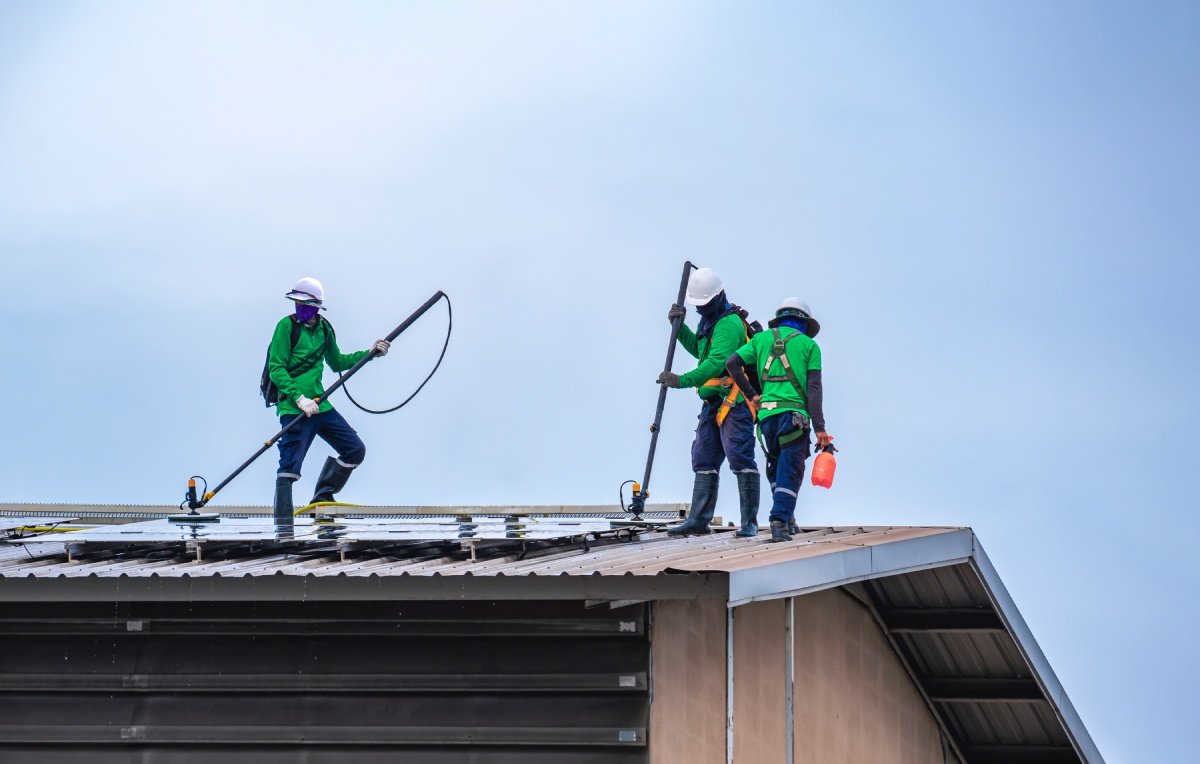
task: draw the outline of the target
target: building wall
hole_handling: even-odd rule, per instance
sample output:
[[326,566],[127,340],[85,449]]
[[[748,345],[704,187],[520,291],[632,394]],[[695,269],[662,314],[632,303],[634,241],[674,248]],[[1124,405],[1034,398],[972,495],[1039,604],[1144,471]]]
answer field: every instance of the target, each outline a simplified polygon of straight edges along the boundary
[[785,599],[747,604],[734,609],[734,761],[758,764],[783,764],[786,760],[787,737],[786,722],[786,660]]
[[726,606],[723,601],[660,601],[653,604],[651,636],[651,700],[648,738],[650,764],[724,764],[726,739]]
[[944,758],[939,728],[912,681],[869,612],[842,591],[828,590],[795,598],[795,718],[794,761],[798,764],[833,764],[869,762],[887,762],[891,764],[943,764]]

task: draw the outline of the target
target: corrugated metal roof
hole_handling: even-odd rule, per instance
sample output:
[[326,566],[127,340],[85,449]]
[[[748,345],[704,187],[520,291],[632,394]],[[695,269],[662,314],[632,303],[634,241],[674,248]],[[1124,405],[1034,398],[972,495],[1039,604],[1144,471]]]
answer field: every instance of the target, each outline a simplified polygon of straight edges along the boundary
[[806,529],[791,542],[769,544],[765,533],[754,539],[743,539],[724,532],[708,536],[672,538],[661,532],[642,534],[638,540],[591,547],[585,554],[580,547],[568,546],[518,559],[518,553],[474,561],[440,556],[376,556],[374,551],[343,558],[336,548],[322,544],[307,550],[301,545],[281,553],[259,552],[253,544],[222,552],[224,556],[198,560],[181,544],[174,549],[145,550],[135,545],[123,551],[110,551],[68,558],[69,541],[44,541],[45,537],[26,545],[0,545],[0,577],[239,576],[435,576],[625,576],[647,576],[675,572],[726,572],[768,566],[784,562],[909,539],[942,534],[957,529],[937,528],[849,527]]

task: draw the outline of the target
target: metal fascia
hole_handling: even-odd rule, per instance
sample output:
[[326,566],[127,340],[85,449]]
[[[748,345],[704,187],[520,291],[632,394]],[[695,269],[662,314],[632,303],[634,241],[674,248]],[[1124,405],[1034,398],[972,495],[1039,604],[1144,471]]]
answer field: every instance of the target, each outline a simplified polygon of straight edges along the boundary
[[1046,698],[1063,725],[1077,753],[1088,764],[1104,764],[1103,758],[1046,658],[978,540],[972,533],[974,547],[970,565],[979,577],[993,604],[1032,671]]
[[973,534],[969,528],[951,530],[933,535],[849,548],[840,551],[749,569],[734,571],[729,574],[729,607],[735,607],[749,602],[775,599],[805,594],[868,579],[897,575],[920,570],[964,563],[971,557]]
[[720,574],[660,575],[510,576],[274,576],[79,576],[0,578],[0,602],[143,601],[356,601],[383,600],[506,600],[553,599],[608,600],[712,599],[725,601],[728,597],[728,578]]

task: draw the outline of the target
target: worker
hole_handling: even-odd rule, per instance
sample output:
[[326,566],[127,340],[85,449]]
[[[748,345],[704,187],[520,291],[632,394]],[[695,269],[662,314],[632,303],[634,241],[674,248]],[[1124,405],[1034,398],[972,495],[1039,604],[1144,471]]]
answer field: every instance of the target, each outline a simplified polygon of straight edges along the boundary
[[667,316],[670,320],[681,319],[678,340],[687,352],[699,360],[696,368],[681,375],[663,371],[657,382],[672,388],[697,388],[702,405],[691,453],[692,466],[695,476],[691,508],[684,522],[667,530],[670,535],[707,534],[715,511],[719,481],[719,469],[726,458],[737,479],[741,518],[737,536],[750,537],[758,534],[757,518],[760,496],[760,477],[755,457],[753,412],[725,372],[725,360],[747,341],[750,329],[747,312],[728,301],[721,278],[711,268],[698,268],[689,278],[686,301],[695,307],[700,317],[697,329],[693,332],[682,320],[687,315],[684,306],[672,305]]
[[[806,303],[794,297],[785,299],[768,325],[770,331],[760,332],[728,358],[726,370],[757,408],[759,432],[767,458],[766,473],[772,492],[772,506],[770,514],[771,542],[789,541],[799,530],[795,522],[795,508],[812,442],[810,433],[815,431],[817,447],[822,448],[832,443],[833,437],[827,433],[823,410],[821,350],[814,340],[821,327]],[[746,369],[755,369],[763,389],[757,389]]]
[[[335,372],[346,371],[372,351],[366,350],[345,354],[340,352],[332,325],[318,314],[324,309],[324,288],[316,278],[304,277],[284,296],[294,302],[294,312],[278,321],[268,349],[267,370],[270,380],[277,389],[277,409],[281,426],[285,427],[298,417],[305,417],[278,440],[279,458],[274,505],[276,519],[290,519],[293,513],[292,487],[301,475],[302,463],[315,437],[320,437],[337,452],[337,457],[328,457],[318,478],[311,503],[332,501],[365,457],[365,445],[356,432],[324,397],[322,380],[325,363]],[[386,355],[391,345],[381,338],[371,346],[378,356]]]

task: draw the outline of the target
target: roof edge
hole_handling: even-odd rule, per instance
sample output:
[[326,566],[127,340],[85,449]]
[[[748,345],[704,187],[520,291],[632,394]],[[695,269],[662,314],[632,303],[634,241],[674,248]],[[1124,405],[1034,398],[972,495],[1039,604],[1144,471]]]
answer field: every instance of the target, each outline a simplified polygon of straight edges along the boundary
[[753,602],[797,596],[874,578],[894,576],[921,570],[965,563],[972,555],[974,535],[970,528],[948,528],[944,532],[865,546],[857,546],[836,552],[798,559],[750,569],[736,570],[729,573],[729,608]]
[[1036,680],[1041,687],[1044,695],[1067,732],[1077,753],[1089,764],[1105,764],[1103,758],[1028,626],[976,536],[972,531],[973,547],[970,564],[977,574],[996,610],[1026,661],[1032,669]]

